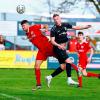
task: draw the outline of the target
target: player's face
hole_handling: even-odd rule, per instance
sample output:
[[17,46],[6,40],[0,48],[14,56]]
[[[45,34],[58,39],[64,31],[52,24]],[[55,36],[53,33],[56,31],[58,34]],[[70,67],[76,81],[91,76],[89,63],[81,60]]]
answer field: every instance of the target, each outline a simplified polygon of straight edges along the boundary
[[22,25],[22,29],[27,32],[29,28],[29,24],[27,23],[23,24]]
[[61,20],[60,16],[57,16],[53,18],[54,21],[56,25],[60,26],[61,24]]
[[79,40],[83,40],[84,38],[83,34],[79,34],[78,36]]
[[90,41],[90,38],[86,36],[86,41]]
[[3,42],[4,38],[3,40],[3,36],[0,36],[0,42]]

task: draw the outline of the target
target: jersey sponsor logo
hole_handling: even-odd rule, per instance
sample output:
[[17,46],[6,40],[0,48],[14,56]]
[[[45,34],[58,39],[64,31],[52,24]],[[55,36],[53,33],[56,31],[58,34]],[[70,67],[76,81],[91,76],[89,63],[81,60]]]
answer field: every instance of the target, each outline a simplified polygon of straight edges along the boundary
[[64,27],[65,31],[67,31],[67,29],[68,28]]
[[65,32],[63,32],[60,34],[58,35],[63,35],[67,33]]

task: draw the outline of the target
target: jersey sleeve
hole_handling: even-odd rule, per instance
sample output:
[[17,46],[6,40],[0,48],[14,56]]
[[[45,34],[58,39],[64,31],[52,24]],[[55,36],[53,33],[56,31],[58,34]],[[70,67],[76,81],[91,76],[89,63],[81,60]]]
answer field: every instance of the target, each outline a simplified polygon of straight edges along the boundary
[[52,28],[50,32],[50,37],[55,37],[55,32],[53,28]]
[[67,28],[71,29],[72,27],[72,25],[68,23],[65,23],[66,28]]
[[93,47],[89,44],[91,43],[86,43],[87,50],[89,50]]
[[93,47],[89,44],[91,43],[86,43],[86,51],[88,51]]
[[41,24],[38,24],[34,25],[34,28],[37,29],[41,29]]

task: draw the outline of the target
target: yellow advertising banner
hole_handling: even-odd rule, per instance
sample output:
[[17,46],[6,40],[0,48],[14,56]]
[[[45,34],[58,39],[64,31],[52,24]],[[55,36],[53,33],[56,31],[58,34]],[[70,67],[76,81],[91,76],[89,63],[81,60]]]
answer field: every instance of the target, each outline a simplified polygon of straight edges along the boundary
[[[35,51],[0,51],[0,68],[34,68],[35,60],[37,52]],[[41,68],[46,69],[47,67],[47,61],[45,61],[41,66]]]

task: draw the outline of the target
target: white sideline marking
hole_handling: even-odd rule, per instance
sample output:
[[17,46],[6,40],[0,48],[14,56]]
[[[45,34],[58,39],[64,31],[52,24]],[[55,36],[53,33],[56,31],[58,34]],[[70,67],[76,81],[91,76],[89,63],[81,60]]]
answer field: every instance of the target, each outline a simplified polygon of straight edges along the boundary
[[10,98],[17,100],[21,100],[21,99],[14,96],[8,95],[9,94],[0,93],[0,95],[5,97]]

